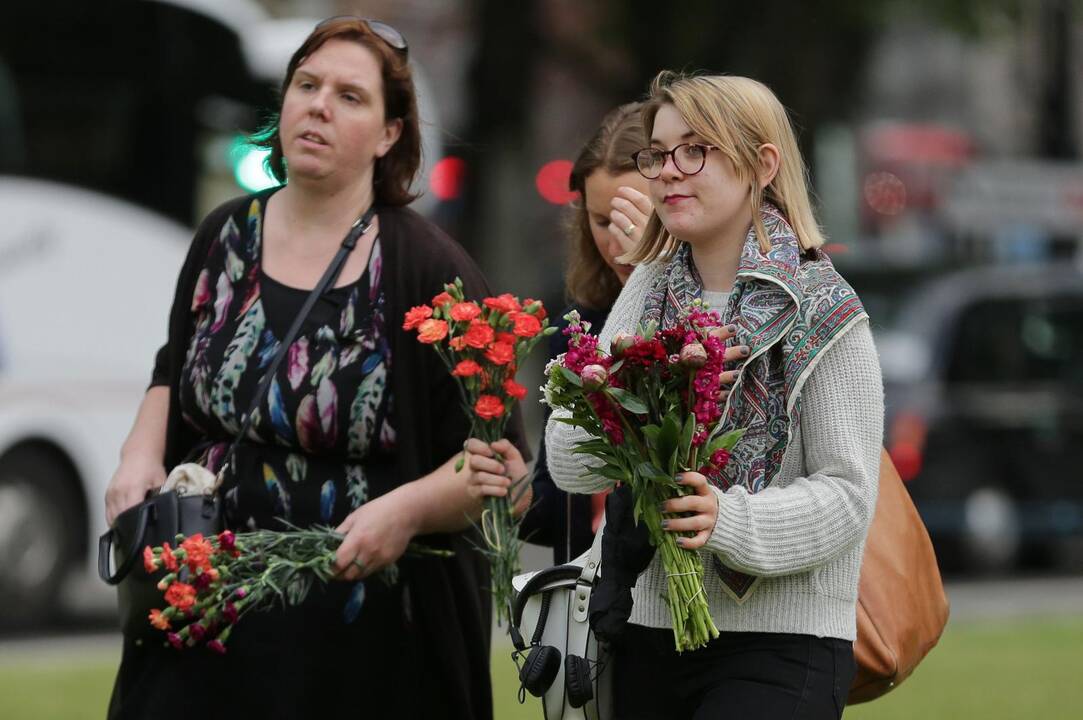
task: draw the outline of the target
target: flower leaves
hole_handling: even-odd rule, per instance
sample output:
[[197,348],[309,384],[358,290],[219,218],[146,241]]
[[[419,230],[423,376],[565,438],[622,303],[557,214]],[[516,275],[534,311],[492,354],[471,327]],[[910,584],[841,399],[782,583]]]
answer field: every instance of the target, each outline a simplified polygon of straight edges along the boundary
[[729,451],[733,449],[745,433],[745,429],[742,428],[718,434],[715,438],[709,439],[705,447],[704,455],[708,456],[721,449]]
[[690,412],[684,423],[679,435],[676,454],[671,467],[671,474],[676,473],[680,468],[679,463],[687,462],[693,459],[691,455],[693,438],[696,426],[696,419],[693,413]]
[[648,413],[648,406],[638,396],[626,390],[619,388],[611,388],[606,392],[611,396],[625,409],[634,414],[641,415]]
[[568,368],[560,365],[558,368],[560,372],[568,382],[577,387],[582,387],[582,380],[578,374]]
[[307,596],[314,579],[312,575],[298,572],[292,575],[286,584],[284,591],[285,596],[288,604],[294,606],[301,604]]

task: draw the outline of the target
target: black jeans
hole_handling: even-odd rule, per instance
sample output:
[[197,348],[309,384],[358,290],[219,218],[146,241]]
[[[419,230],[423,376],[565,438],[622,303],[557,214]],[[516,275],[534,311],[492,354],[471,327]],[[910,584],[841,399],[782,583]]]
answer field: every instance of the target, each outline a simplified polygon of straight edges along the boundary
[[809,720],[840,719],[855,671],[852,642],[837,639],[794,634],[727,632],[702,649],[678,654],[674,649],[672,631],[629,625],[612,657],[615,718],[619,720],[675,719]]

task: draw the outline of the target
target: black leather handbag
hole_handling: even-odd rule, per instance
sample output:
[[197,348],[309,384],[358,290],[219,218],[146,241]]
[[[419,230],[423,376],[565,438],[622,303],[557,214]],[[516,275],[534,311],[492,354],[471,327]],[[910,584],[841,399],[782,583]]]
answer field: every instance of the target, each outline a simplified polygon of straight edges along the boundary
[[[141,559],[144,547],[175,543],[177,534],[188,536],[201,533],[205,536],[222,532],[224,525],[218,494],[183,495],[171,490],[151,495],[141,503],[119,514],[110,529],[99,538],[98,569],[101,580],[118,588],[118,609],[121,629],[127,638],[149,637],[153,632],[148,620],[149,611],[163,604],[162,592],[157,589],[158,579],[147,573]],[[231,465],[241,438],[246,437],[258,408],[279,366],[317,300],[334,284],[347,257],[370,226],[376,209],[370,208],[352,226],[326,271],[301,308],[257,389],[251,406],[244,416],[241,429],[226,455],[218,475],[218,484]],[[111,558],[117,569],[111,570]]]
[[[117,516],[113,525],[99,540],[98,570],[102,580],[118,587],[118,609],[122,632],[127,637],[143,637],[152,633],[148,620],[149,610],[162,605],[162,593],[156,587],[157,579],[146,572],[141,559],[143,548],[149,545],[158,546],[165,542],[174,543],[176,535],[217,534],[223,529],[219,498],[215,495],[180,495],[174,490],[152,496]],[[110,572],[110,555],[116,555],[116,572]]]

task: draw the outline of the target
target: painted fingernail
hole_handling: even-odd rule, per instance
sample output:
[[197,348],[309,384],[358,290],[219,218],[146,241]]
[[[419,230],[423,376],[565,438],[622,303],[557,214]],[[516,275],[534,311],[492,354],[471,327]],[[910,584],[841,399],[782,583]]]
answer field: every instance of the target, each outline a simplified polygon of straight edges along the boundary
[[658,508],[659,512],[666,512],[666,508],[664,503],[658,505]]
[[681,537],[677,537],[679,538],[676,538],[676,544],[683,547],[685,544],[685,538]]
[[740,350],[740,354],[745,357],[747,357],[750,353],[750,348],[747,346],[741,346]]
[[669,525],[669,521],[667,520],[662,520],[660,525],[663,530],[667,529]]
[[730,324],[726,326],[725,325],[725,329],[729,332],[734,333],[736,333],[738,327],[734,324]]

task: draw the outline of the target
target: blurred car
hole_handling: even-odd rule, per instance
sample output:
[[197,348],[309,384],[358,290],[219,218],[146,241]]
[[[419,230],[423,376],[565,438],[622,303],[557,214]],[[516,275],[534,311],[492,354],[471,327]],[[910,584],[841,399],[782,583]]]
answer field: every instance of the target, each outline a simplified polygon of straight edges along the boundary
[[1062,541],[1083,535],[1083,274],[1068,264],[981,268],[949,274],[923,287],[902,304],[891,329],[877,334],[886,392],[886,444],[933,538],[942,566],[947,570],[1009,570],[1024,562],[1050,563]]
[[167,320],[178,271],[191,238],[190,230],[161,216],[120,200],[58,183],[0,176],[0,347],[0,626],[23,627],[48,618],[58,609],[104,610],[115,603],[115,593],[96,577],[96,538],[105,531],[104,491],[119,461],[119,451],[149,380],[154,353],[165,340]]

